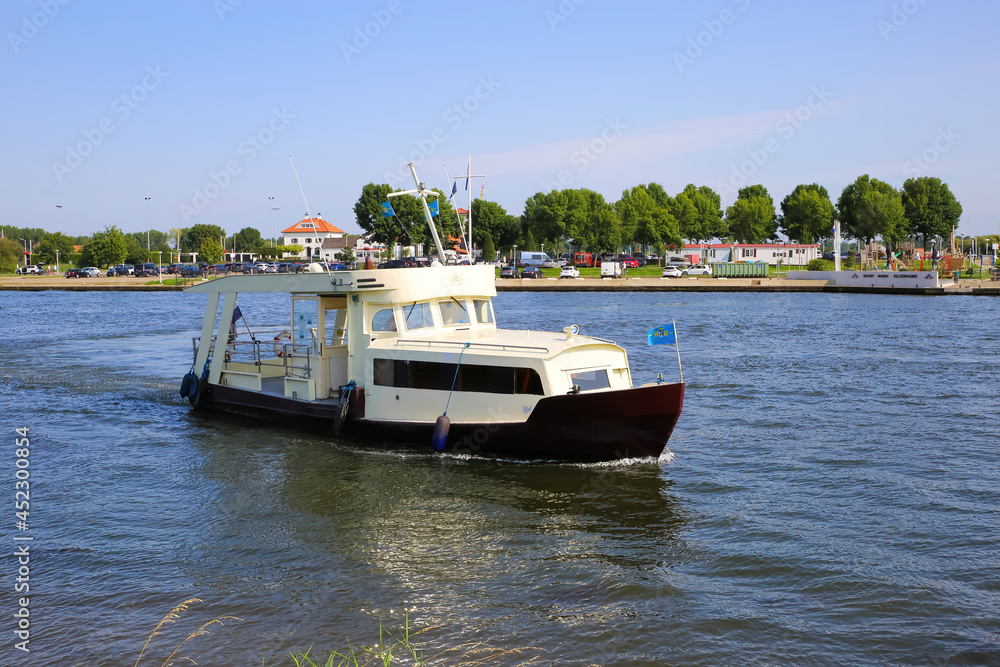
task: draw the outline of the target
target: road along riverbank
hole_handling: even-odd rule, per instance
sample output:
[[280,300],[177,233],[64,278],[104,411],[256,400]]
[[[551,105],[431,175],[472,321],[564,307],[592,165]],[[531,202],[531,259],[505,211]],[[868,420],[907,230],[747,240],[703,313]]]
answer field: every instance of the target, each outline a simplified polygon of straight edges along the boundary
[[[963,280],[948,282],[933,288],[910,288],[839,286],[828,280],[799,280],[786,278],[716,278],[699,276],[680,278],[664,278],[652,277],[609,279],[591,278],[569,279],[548,278],[536,279],[497,279],[496,286],[498,291],[524,292],[596,292],[610,291],[633,292],[810,292],[888,294],[937,295],[955,294],[993,296],[1000,296],[1000,281]],[[0,276],[0,290],[23,291],[63,290],[68,291],[181,291],[184,286],[167,279],[162,283],[147,284],[145,279],[131,277],[67,278],[60,276]]]

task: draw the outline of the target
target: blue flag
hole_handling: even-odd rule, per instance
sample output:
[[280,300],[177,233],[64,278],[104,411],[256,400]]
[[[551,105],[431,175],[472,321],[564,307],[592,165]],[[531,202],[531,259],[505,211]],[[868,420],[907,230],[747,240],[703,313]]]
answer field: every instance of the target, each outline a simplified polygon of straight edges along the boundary
[[386,201],[381,204],[382,212],[382,217],[389,217],[395,215],[393,208],[391,206],[390,202]]
[[432,216],[439,216],[439,205],[437,199],[435,201],[428,203],[428,207]]
[[456,180],[453,184],[452,192],[451,193],[451,197],[452,197],[456,194],[457,190],[457,182]]
[[676,344],[676,338],[674,324],[669,324],[657,327],[651,330],[647,334],[647,345],[670,344]]

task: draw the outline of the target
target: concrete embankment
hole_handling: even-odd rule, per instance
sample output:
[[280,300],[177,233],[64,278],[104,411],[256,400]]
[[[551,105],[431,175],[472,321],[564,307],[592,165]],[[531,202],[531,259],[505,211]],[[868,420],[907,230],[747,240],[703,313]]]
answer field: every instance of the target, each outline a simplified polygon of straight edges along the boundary
[[[509,279],[496,281],[497,291],[577,292],[598,291],[642,292],[647,291],[678,292],[811,292],[934,295],[960,294],[969,295],[1000,296],[1000,282],[963,280],[947,283],[935,288],[903,288],[838,286],[826,280],[797,280],[786,278],[715,278],[699,276],[687,278],[660,278],[654,277],[607,279],[593,278],[571,279],[546,278],[540,279]],[[39,291],[54,290],[77,291],[180,291],[184,285],[171,284],[173,280],[164,280],[163,284],[146,284],[145,280],[132,277],[110,277],[70,279],[60,276],[8,276],[0,278],[0,290],[17,291]]]

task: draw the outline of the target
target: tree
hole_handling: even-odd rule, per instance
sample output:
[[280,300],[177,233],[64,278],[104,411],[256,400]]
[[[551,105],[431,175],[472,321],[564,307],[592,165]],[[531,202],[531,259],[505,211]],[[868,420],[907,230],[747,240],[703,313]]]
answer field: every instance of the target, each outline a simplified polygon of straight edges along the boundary
[[726,238],[729,234],[728,226],[723,218],[720,196],[709,186],[697,186],[689,184],[674,199],[676,205],[674,216],[678,222],[680,237],[697,242],[703,242],[715,238]]
[[[620,221],[620,232],[622,239],[634,240],[644,245],[657,247],[668,246],[681,246],[682,240],[678,228],[678,222],[670,210],[676,206],[676,202],[668,196],[658,184],[652,183],[648,185],[640,185],[624,191],[621,198],[613,207]],[[692,215],[695,207],[690,205]]]
[[338,262],[345,265],[352,266],[356,260],[354,248],[350,247],[346,247],[336,253],[335,257]]
[[239,232],[235,234],[233,238],[235,246],[239,252],[254,252],[258,250],[263,246],[263,242],[261,234],[256,228],[250,227],[245,227]]
[[390,185],[369,183],[363,187],[362,192],[354,207],[356,221],[360,228],[367,232],[366,236],[373,242],[383,244],[390,248],[409,237],[397,221],[392,217],[383,217],[382,203],[388,201],[388,194],[394,190]]
[[532,251],[537,250],[536,243],[534,237],[530,228],[526,232],[523,248],[523,250],[528,251]]
[[[388,198],[388,194],[393,191],[390,185],[368,183],[363,189],[360,197],[354,208],[357,224],[368,233],[364,234],[371,242],[383,244],[390,248],[399,243],[408,243],[429,245],[433,243],[427,225],[423,206],[419,197],[410,195]],[[454,209],[440,190],[434,189],[439,211],[434,222],[443,245],[447,246],[447,237],[457,237],[459,231]],[[382,217],[382,202],[390,201],[394,216]]]
[[837,214],[825,187],[814,183],[810,185],[798,184],[793,191],[783,199],[780,206],[782,211],[781,230],[784,234],[800,243],[816,243],[819,239],[829,237]]
[[0,240],[0,272],[5,273],[9,273],[15,271],[23,255],[23,246],[17,242],[3,236]]
[[951,192],[947,184],[934,177],[910,178],[904,183],[901,198],[909,231],[923,237],[923,246],[926,250],[929,237],[949,237],[956,228],[962,213],[962,207]]
[[206,237],[202,239],[199,248],[199,260],[212,264],[220,262],[223,256],[223,250],[219,240],[211,237]]
[[497,255],[492,235],[486,233],[484,242],[482,245],[482,260],[485,262],[490,262],[495,260]]
[[[902,223],[897,213],[903,210],[900,193],[887,183],[863,174],[854,182],[845,187],[838,200],[837,206],[842,226],[848,236],[870,243],[878,237],[897,238],[901,230],[892,228]],[[899,204],[898,210],[895,203]]]
[[496,233],[493,229],[503,225],[509,217],[504,208],[495,202],[478,199],[472,201],[473,234],[474,245],[484,249],[487,238],[493,241]]
[[182,249],[186,252],[200,251],[202,241],[206,238],[211,238],[218,242],[221,252],[221,240],[225,235],[224,229],[216,225],[200,224],[196,224],[184,231],[181,241]]
[[125,235],[115,226],[107,226],[103,232],[95,232],[92,236],[90,242],[85,245],[81,253],[81,263],[86,266],[107,267],[123,263],[129,248]]
[[527,228],[537,232],[544,238],[558,238],[571,237],[575,235],[574,223],[567,218],[567,207],[568,191],[558,191],[554,190],[549,193],[538,192],[527,199],[524,206],[523,222]]
[[58,250],[58,261],[63,262],[68,261],[69,257],[73,252],[73,239],[67,237],[60,232],[47,234],[45,238],[34,247],[34,257],[38,263],[49,264],[56,264]]
[[752,185],[740,189],[737,199],[726,211],[726,217],[732,237],[740,243],[759,243],[774,237],[777,231],[777,216],[772,199],[763,185]]

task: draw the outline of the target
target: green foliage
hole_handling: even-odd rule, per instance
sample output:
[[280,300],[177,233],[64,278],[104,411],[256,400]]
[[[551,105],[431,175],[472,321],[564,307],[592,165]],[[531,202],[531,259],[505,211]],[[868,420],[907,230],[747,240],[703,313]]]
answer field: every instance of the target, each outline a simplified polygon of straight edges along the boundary
[[534,251],[538,249],[534,237],[530,228],[526,232],[525,240],[523,246],[523,251]]
[[680,237],[696,242],[703,242],[715,238],[724,238],[729,235],[728,226],[723,218],[720,196],[709,186],[697,186],[689,184],[674,199],[676,206],[674,216],[678,221]]
[[388,200],[388,194],[393,191],[391,185],[369,183],[363,187],[362,192],[354,207],[356,221],[359,226],[373,242],[381,243],[391,248],[398,243],[407,243],[409,238],[399,224],[391,217],[383,217],[381,204]]
[[495,260],[497,255],[492,236],[487,234],[484,242],[482,246],[482,257],[483,261],[490,262]]
[[669,197],[658,184],[652,183],[648,185],[639,185],[623,192],[622,197],[613,207],[619,218],[622,239],[632,239],[646,246],[679,246],[682,242],[677,220],[670,209],[678,210],[682,208],[693,217],[698,215],[694,205],[686,198],[680,207],[675,200]]
[[256,252],[263,246],[263,242],[261,234],[256,228],[250,227],[246,227],[233,236],[233,241],[238,252]]
[[199,248],[199,260],[211,264],[220,262],[223,256],[223,250],[219,240],[212,237],[206,237],[201,240]]
[[909,232],[923,237],[923,247],[927,247],[928,239],[938,236],[948,238],[957,226],[962,213],[962,207],[951,192],[947,184],[934,177],[909,178],[904,184],[901,198]]
[[197,224],[189,228],[185,229],[182,234],[181,240],[182,250],[188,252],[200,251],[203,239],[212,238],[218,243],[221,252],[221,239],[226,235],[222,228],[216,225],[201,224]]
[[787,195],[780,204],[782,215],[780,223],[782,232],[799,243],[815,243],[820,239],[829,237],[837,214],[825,187],[814,183],[810,185],[798,184],[791,194]]
[[478,199],[472,201],[472,214],[474,245],[484,249],[487,238],[493,240],[497,234],[495,230],[504,226],[511,217],[507,213],[503,207],[494,202]]
[[81,253],[81,262],[86,266],[93,266],[104,268],[124,263],[129,247],[126,237],[116,226],[107,226],[104,231],[94,233],[89,243],[85,245]]
[[354,248],[350,247],[345,247],[345,248],[337,252],[335,256],[336,260],[341,263],[347,265],[353,265],[356,259]]
[[777,217],[772,199],[763,185],[752,185],[742,188],[739,192],[737,200],[726,210],[726,217],[731,234],[739,243],[760,243],[775,236],[777,229]]
[[806,270],[811,271],[831,271],[835,270],[835,264],[833,261],[820,258],[810,260],[806,267]]
[[4,237],[0,239],[0,272],[5,273],[11,273],[15,271],[23,256],[23,246],[19,243],[9,238]]
[[58,259],[60,263],[66,262],[73,252],[74,240],[58,232],[51,234],[47,234],[43,240],[35,245],[33,258],[36,263],[41,263],[49,265],[55,265],[57,260],[57,249],[58,251]]
[[837,207],[844,232],[849,236],[869,243],[880,236],[889,242],[897,242],[906,236],[907,230],[904,224],[903,209],[900,194],[889,184],[864,174],[844,188],[838,200]]
[[[424,210],[420,198],[412,195],[399,196],[388,199],[388,194],[393,191],[390,185],[368,183],[363,189],[360,197],[354,208],[357,224],[366,232],[366,236],[371,242],[383,244],[390,248],[397,244],[422,244],[433,250],[433,241],[427,226]],[[444,246],[448,248],[447,237],[458,238],[459,228],[454,208],[440,190],[434,189],[438,196],[439,215],[435,219],[435,225]],[[396,215],[383,218],[381,204],[389,200]]]

